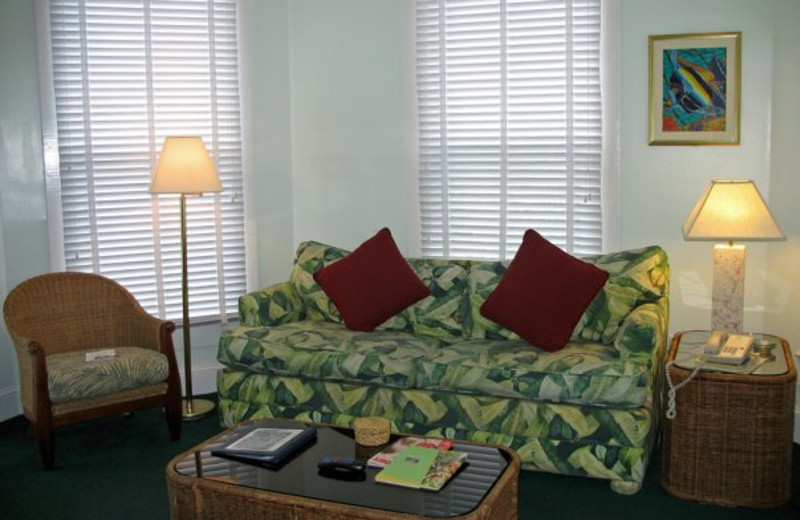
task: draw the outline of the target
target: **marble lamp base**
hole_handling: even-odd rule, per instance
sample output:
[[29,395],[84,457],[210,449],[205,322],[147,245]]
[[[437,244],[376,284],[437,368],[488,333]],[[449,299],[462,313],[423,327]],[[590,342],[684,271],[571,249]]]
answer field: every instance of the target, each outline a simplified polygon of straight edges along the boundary
[[721,244],[714,247],[713,258],[714,269],[713,274],[712,307],[712,329],[720,329],[738,332],[742,332],[744,292],[745,245],[727,245]]

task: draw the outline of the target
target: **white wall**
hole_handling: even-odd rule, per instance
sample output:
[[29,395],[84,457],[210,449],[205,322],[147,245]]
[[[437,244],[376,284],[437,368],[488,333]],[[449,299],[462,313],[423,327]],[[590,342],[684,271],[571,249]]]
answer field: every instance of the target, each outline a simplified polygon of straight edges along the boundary
[[248,108],[243,114],[243,133],[250,153],[245,162],[245,179],[247,235],[252,249],[248,258],[248,288],[254,289],[287,279],[290,271],[295,245],[292,185],[292,107],[291,92],[289,0],[241,0],[239,5],[240,41],[243,105]]
[[[773,74],[772,90],[773,108],[771,119],[771,158],[770,200],[775,216],[788,238],[786,242],[770,245],[768,249],[767,268],[764,275],[767,282],[765,321],[764,329],[787,338],[796,352],[800,353],[800,252],[800,203],[800,151],[797,124],[800,119],[800,98],[797,94],[797,87],[800,83],[800,67],[798,63],[798,52],[800,48],[800,33],[797,29],[797,24],[800,19],[800,2],[787,0],[776,4],[774,12],[775,25],[774,50],[772,62]],[[800,408],[796,408],[795,441],[800,443]],[[800,407],[800,387],[798,387],[796,406]]]
[[[669,253],[672,270],[671,301],[671,331],[710,327],[710,298],[713,242],[684,242],[679,228],[708,182],[715,178],[748,178],[754,180],[767,199],[770,191],[770,116],[772,109],[772,29],[774,24],[769,2],[753,2],[746,0],[680,0],[669,2],[645,0],[621,3],[621,77],[620,81],[621,131],[621,240],[624,248],[651,243],[661,244]],[[648,35],[720,31],[739,31],[743,32],[742,63],[741,144],[737,146],[648,146]],[[743,327],[747,330],[763,330],[764,283],[759,275],[765,268],[765,244],[747,244],[746,309]]]
[[386,225],[390,228],[401,250],[410,254],[418,252],[415,148],[416,144],[413,72],[413,3],[403,0],[273,0],[241,0],[240,7],[243,65],[243,92],[248,110],[245,116],[245,133],[252,149],[247,169],[248,233],[255,250],[251,289],[287,279],[297,243],[304,240],[317,240],[351,249]]
[[[800,150],[796,125],[800,118],[800,102],[797,95],[800,73],[797,65],[800,42],[796,26],[800,16],[800,3],[795,0],[773,0],[754,2],[747,0],[625,0],[621,2],[620,29],[621,196],[621,240],[624,248],[651,243],[661,244],[669,253],[672,270],[670,331],[709,328],[712,273],[712,243],[682,241],[680,226],[705,186],[713,178],[745,178],[754,179],[788,238],[784,243],[747,243],[744,330],[781,334],[800,352],[800,241],[800,203]],[[741,138],[740,146],[648,146],[648,35],[721,31],[742,31]],[[800,442],[800,422],[798,418],[794,439]]]
[[[13,345],[4,327],[0,332],[0,366],[4,367],[0,382],[0,419],[19,413],[18,396],[18,379],[13,369],[14,361]],[[9,290],[6,273],[7,273],[5,257],[5,237],[2,218],[0,218],[0,300],[4,300]],[[2,198],[0,198],[0,215],[2,215]]]
[[[2,242],[0,249],[0,297],[4,302],[6,293],[20,282],[31,276],[48,271],[49,263],[42,153],[34,3],[29,0],[3,0],[0,4],[0,236]],[[18,391],[16,354],[4,326],[0,331],[0,419],[20,413]]]
[[413,2],[401,0],[291,0],[292,131],[295,235],[296,241],[313,239],[349,248],[356,246],[384,226],[389,227],[402,252],[411,253],[417,242],[416,220],[415,109],[413,75]]

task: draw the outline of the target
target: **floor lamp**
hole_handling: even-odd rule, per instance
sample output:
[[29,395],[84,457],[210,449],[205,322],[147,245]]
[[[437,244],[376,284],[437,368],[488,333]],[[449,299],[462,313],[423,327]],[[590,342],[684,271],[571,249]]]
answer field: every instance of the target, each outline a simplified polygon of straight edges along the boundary
[[182,417],[184,421],[200,419],[211,414],[215,404],[209,400],[193,398],[192,386],[190,324],[188,290],[188,269],[186,209],[186,195],[198,196],[208,192],[221,192],[222,188],[215,166],[208,153],[201,138],[197,136],[166,137],[150,188],[150,193],[180,194],[180,202],[182,273],[183,337],[185,370],[184,374],[185,386]]
[[712,298],[712,329],[742,332],[744,292],[745,245],[735,245],[733,241],[750,241],[781,240],[785,238],[752,180],[713,180],[701,196],[683,225],[683,236],[687,240],[727,241],[727,244],[719,244],[714,247],[714,264]]

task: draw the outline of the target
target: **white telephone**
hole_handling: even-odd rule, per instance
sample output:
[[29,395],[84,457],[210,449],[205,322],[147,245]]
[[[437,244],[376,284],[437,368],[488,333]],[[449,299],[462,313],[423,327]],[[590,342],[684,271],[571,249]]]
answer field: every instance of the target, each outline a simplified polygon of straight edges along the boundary
[[730,334],[721,330],[715,330],[711,334],[704,347],[704,360],[710,362],[737,365],[744,363],[748,358],[753,345],[753,337],[745,334]]
[[[693,380],[701,369],[714,369],[704,363],[719,363],[733,365],[741,365],[749,359],[749,354],[753,347],[754,339],[751,335],[743,334],[734,334],[721,330],[713,330],[704,346],[703,354],[697,360],[695,367],[688,377],[676,385],[673,384],[669,371],[670,366],[674,363],[674,359],[666,364],[666,376],[668,387],[667,395],[668,399],[666,417],[671,420],[676,417],[676,394],[678,390]],[[754,370],[767,360],[763,359],[749,370]]]

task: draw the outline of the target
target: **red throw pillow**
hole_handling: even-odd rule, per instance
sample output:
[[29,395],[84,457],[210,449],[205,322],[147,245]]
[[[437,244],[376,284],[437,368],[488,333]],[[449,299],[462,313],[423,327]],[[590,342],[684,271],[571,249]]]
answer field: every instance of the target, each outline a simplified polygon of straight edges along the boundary
[[429,295],[429,291],[402,256],[388,228],[384,228],[345,257],[327,266],[315,273],[314,278],[338,309],[347,327],[352,330],[370,331],[405,308]]
[[534,230],[527,230],[521,245],[500,283],[481,307],[481,315],[513,331],[530,343],[550,352],[560,350],[565,345],[582,314],[606,282],[609,274],[605,271],[571,256],[549,242]]

